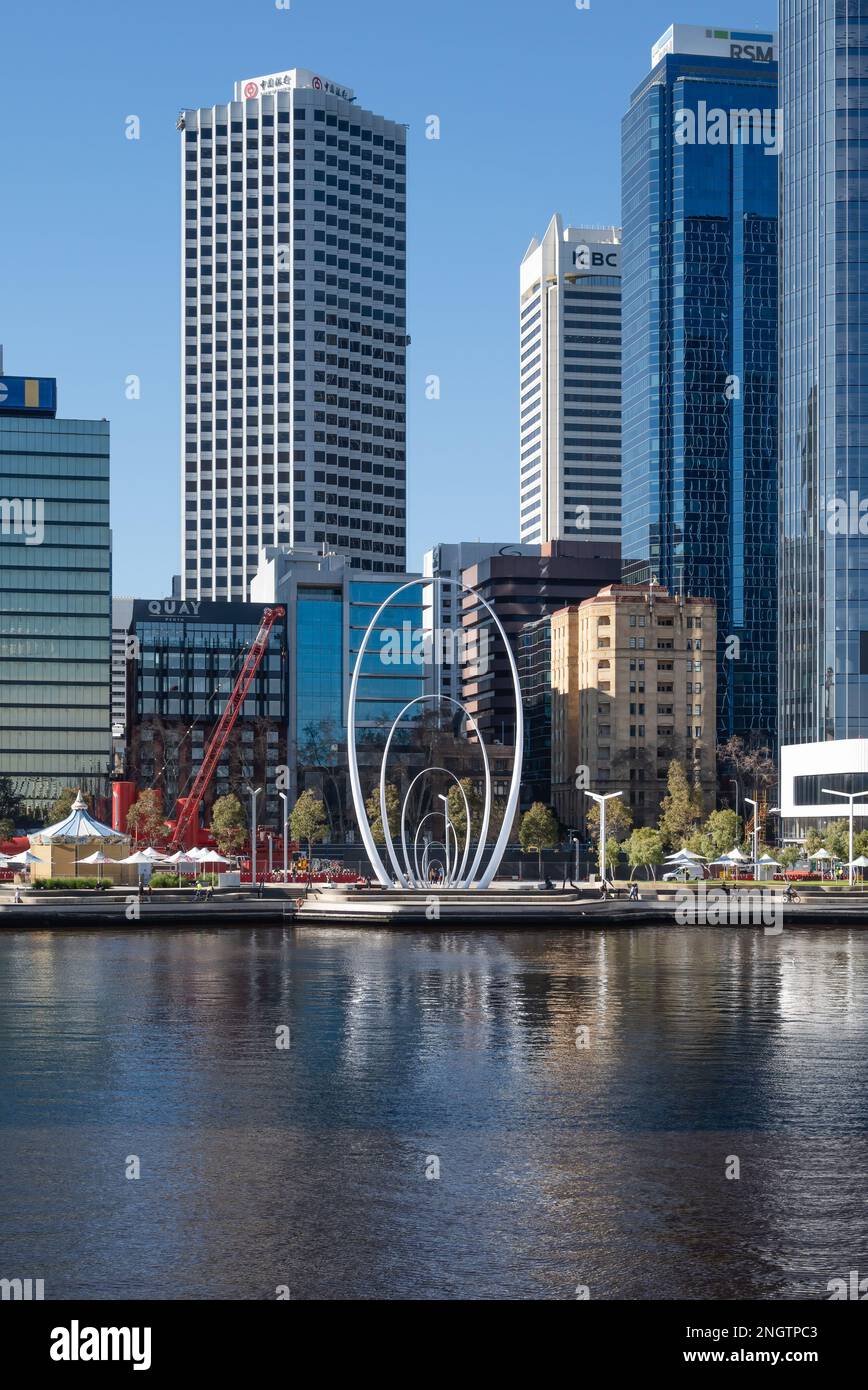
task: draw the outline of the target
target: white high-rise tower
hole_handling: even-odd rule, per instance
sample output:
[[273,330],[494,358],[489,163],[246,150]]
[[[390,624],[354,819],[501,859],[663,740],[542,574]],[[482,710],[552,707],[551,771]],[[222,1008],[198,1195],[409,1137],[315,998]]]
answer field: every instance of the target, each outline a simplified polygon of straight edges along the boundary
[[520,271],[520,539],[525,544],[564,539],[618,542],[621,534],[621,314],[620,228],[563,228],[560,216],[555,214],[540,244],[534,237],[522,261]]
[[399,573],[405,569],[406,127],[356,107],[352,92],[305,69],[237,82],[232,103],[182,112],[182,405],[182,594],[191,598],[246,599],[262,545],[297,543],[346,552],[353,568]]

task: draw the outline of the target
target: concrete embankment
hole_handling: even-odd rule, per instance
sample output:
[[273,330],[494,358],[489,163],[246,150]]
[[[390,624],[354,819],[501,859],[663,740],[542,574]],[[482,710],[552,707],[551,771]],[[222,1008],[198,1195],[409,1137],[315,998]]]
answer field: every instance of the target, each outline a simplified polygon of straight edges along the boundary
[[270,886],[261,898],[242,890],[216,894],[212,899],[196,901],[190,891],[157,890],[140,898],[130,891],[25,892],[21,904],[13,904],[11,892],[0,895],[0,928],[206,928],[256,925],[349,928],[369,927],[458,928],[604,928],[703,924],[724,928],[741,925],[774,929],[803,927],[868,927],[868,894],[833,891],[804,892],[798,903],[785,903],[777,891],[742,891],[722,900],[696,898],[695,911],[685,911],[685,895],[674,890],[645,891],[640,902],[630,902],[625,896],[602,902],[593,890],[538,891],[516,884],[479,893],[442,889],[429,893],[316,887],[306,896],[301,886]]

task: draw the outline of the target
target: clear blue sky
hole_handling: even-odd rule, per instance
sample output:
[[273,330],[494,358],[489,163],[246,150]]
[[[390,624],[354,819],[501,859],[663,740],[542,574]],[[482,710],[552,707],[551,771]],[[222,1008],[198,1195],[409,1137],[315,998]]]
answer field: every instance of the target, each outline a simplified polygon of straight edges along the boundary
[[[577,10],[574,0],[293,0],[287,12],[268,0],[85,0],[8,1],[0,21],[0,91],[3,213],[0,219],[0,341],[5,345],[7,373],[57,376],[61,416],[110,418],[112,427],[115,593],[148,597],[167,593],[178,564],[178,110],[231,99],[234,79],[301,65],[354,88],[360,105],[408,124],[408,324],[412,339],[408,376],[409,564],[436,541],[517,537],[517,374],[516,313],[518,263],[532,235],[542,232],[555,209],[574,224],[619,223],[619,127],[629,94],[647,70],[651,45],[671,22],[767,29],[777,22],[774,0],[742,0],[734,7],[688,0],[591,0],[590,10]],[[142,379],[141,401],[126,401],[123,380],[132,372]],[[427,401],[423,383],[432,372],[442,377],[441,400]],[[127,141],[123,121],[131,113],[141,118],[142,140]],[[441,141],[425,140],[425,117],[440,116]]]

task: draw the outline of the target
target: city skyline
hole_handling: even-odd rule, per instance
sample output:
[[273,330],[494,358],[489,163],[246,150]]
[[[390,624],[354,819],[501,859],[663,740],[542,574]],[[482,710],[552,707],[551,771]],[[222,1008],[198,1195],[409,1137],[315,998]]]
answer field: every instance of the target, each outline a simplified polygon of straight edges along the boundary
[[[552,4],[550,19],[563,43],[552,47],[544,117],[537,119],[533,102],[519,122],[503,72],[520,74],[524,50],[518,5],[503,7],[495,43],[483,16],[461,16],[465,45],[444,64],[444,47],[455,31],[449,17],[423,25],[426,42],[401,48],[393,23],[399,7],[383,4],[365,23],[370,37],[360,39],[352,6],[338,3],[316,18],[300,2],[289,12],[238,15],[222,3],[212,7],[213,32],[169,48],[148,30],[122,72],[107,62],[119,35],[110,21],[84,54],[62,11],[38,49],[40,79],[71,104],[63,124],[34,103],[25,127],[16,113],[33,84],[32,36],[17,34],[20,60],[6,87],[16,108],[9,164],[7,180],[32,200],[28,235],[4,226],[1,250],[18,272],[7,294],[3,328],[7,371],[58,377],[60,414],[68,418],[110,418],[113,442],[114,593],[167,592],[180,566],[178,515],[178,254],[177,115],[183,106],[213,102],[242,74],[311,65],[355,88],[360,105],[408,123],[408,332],[413,339],[408,366],[408,569],[421,569],[422,552],[437,540],[498,534],[518,537],[518,491],[514,464],[518,419],[518,371],[514,340],[515,267],[534,230],[547,225],[554,206],[574,225],[619,222],[618,122],[626,99],[647,66],[649,47],[673,21],[737,20],[764,29],[774,22],[774,6],[724,17],[694,3],[579,10]],[[55,203],[65,208],[63,238],[31,173],[32,153],[50,139],[59,159]],[[594,139],[583,146],[580,174],[569,175],[574,129],[556,118],[573,114],[575,89],[593,120]],[[493,273],[481,277],[460,250],[470,228],[486,235]],[[523,198],[513,198],[516,151],[535,156],[522,175]],[[592,58],[601,43],[616,56],[603,78]],[[447,498],[458,485],[466,503],[459,529]],[[432,114],[441,122],[438,141],[426,139]],[[139,140],[126,139],[130,117],[140,121]],[[193,21],[170,14],[181,37]],[[430,377],[438,377],[439,398],[425,390]]]

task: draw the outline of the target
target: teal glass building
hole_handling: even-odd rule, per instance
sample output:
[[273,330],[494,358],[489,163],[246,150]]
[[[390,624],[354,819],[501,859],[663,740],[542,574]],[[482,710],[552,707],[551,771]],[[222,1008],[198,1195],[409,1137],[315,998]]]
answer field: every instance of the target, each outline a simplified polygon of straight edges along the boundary
[[778,142],[780,133],[773,35],[674,25],[653,49],[651,71],[633,94],[623,125],[622,166],[623,479],[622,544],[625,579],[636,583],[655,578],[673,593],[712,598],[717,602],[717,739],[738,735],[753,743],[772,745],[776,735],[777,620]]
[[0,376],[0,776],[9,778],[33,820],[38,821],[64,786],[76,785],[100,798],[106,794],[110,760],[111,552],[109,521],[109,422],[56,419],[56,384],[53,379]]

